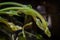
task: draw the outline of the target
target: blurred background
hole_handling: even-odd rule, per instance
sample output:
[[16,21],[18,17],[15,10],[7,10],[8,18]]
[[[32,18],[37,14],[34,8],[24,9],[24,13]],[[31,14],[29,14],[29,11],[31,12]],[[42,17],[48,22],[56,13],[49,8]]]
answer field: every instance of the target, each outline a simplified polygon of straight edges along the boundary
[[45,19],[48,23],[48,26],[50,30],[52,35],[50,39],[51,40],[60,40],[60,8],[59,4],[60,6],[60,1],[58,0],[0,0],[0,4],[2,2],[17,2],[22,4],[31,5],[32,5],[33,8],[42,14]]

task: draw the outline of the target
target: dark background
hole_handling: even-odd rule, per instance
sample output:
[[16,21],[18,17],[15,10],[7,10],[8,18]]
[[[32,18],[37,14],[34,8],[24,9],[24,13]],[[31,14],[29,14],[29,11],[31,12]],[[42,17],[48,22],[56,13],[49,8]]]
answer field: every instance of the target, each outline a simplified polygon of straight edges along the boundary
[[[60,40],[60,8],[59,4],[60,6],[60,1],[58,0],[0,0],[0,4],[2,2],[8,2],[6,1],[12,2],[16,2],[24,4],[31,4],[34,9],[38,10],[36,9],[37,5],[44,5],[46,8],[46,13],[47,11],[46,15],[49,14],[51,15],[52,21],[52,27],[50,29],[52,35],[50,39],[51,40]],[[47,2],[45,4],[42,2]]]

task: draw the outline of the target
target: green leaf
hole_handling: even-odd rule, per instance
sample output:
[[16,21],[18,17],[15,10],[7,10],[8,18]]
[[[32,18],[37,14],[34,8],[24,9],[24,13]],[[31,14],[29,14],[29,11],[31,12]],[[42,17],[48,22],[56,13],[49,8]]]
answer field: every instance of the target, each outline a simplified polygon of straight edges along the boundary
[[37,19],[34,19],[38,27],[43,30],[48,37],[52,36],[51,35],[50,31],[49,30],[47,26],[46,28],[43,24],[43,22],[42,24],[40,20],[36,18]]

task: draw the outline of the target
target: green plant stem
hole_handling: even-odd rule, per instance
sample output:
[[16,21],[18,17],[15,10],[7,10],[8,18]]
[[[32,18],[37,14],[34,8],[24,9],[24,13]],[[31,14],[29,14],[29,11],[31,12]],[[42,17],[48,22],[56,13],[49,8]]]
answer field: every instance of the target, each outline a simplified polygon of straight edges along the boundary
[[13,5],[17,6],[24,7],[25,5],[19,3],[13,2],[2,2],[4,3],[0,3],[0,6],[5,5]]
[[23,36],[25,39],[26,40],[26,34],[25,36],[24,26],[22,30]]
[[37,38],[38,40],[39,37],[38,36],[26,31],[24,32],[28,34],[31,36],[33,36]]
[[12,34],[12,40],[16,39],[13,37],[16,35]]

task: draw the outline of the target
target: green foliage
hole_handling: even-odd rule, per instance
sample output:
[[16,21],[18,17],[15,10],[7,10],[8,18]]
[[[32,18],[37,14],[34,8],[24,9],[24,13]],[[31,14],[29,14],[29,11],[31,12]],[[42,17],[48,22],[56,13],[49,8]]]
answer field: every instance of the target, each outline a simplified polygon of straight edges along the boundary
[[[18,14],[23,14],[21,13],[25,14],[26,17],[28,15],[32,17],[34,22],[36,23],[37,27],[44,31],[44,32],[49,38],[51,35],[51,34],[48,28],[47,22],[45,20],[40,13],[39,13],[30,6],[32,5],[25,5],[13,2],[3,2],[5,3],[0,3],[0,6],[5,5],[15,5],[15,7],[9,7],[1,9],[0,10],[0,14],[4,14],[2,15],[7,14],[12,17],[12,16],[16,15],[14,16],[21,16]],[[17,39],[22,40],[26,40],[26,36],[25,32],[30,35],[30,34],[36,37],[37,39],[42,40],[42,36],[39,35],[41,34],[33,34],[29,32],[26,32],[25,29],[28,25],[28,27],[33,24],[33,22],[29,22],[26,24],[25,24],[22,26],[15,25],[13,22],[9,22],[8,20],[1,17],[0,18],[0,22],[5,24],[7,26],[2,27],[6,30],[6,28],[8,32],[9,31],[13,33],[19,30],[22,30],[22,34],[24,35],[18,37],[20,38]],[[12,36],[11,34],[10,38],[13,40],[14,40],[14,35],[13,38],[11,38]],[[28,19],[24,21],[24,22],[30,19],[26,18]],[[0,28],[1,30],[1,25]]]

